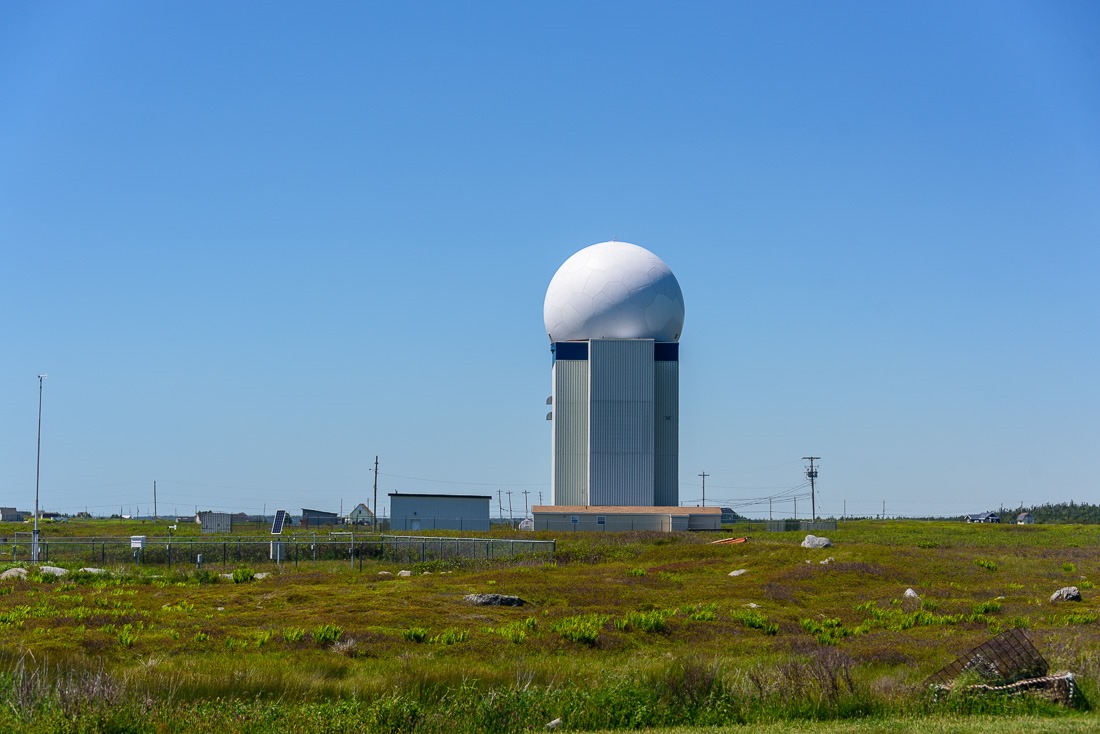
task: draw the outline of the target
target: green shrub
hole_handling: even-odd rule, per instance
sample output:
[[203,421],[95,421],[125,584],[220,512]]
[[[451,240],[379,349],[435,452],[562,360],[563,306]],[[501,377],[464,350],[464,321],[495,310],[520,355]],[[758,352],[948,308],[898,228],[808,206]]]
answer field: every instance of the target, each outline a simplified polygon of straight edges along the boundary
[[248,568],[244,567],[236,568],[232,573],[232,579],[235,584],[248,583],[255,580],[255,572]]
[[564,618],[553,625],[552,629],[566,640],[593,646],[597,643],[600,632],[610,619],[609,615],[595,613]]
[[428,629],[417,627],[411,627],[403,630],[402,633],[403,640],[419,643],[424,642],[428,636]]
[[998,566],[995,562],[987,560],[978,559],[974,561],[975,565],[976,565],[989,571],[993,572],[997,570]]
[[646,569],[640,568],[635,568],[627,571],[627,575],[633,577],[643,577],[647,575]]
[[778,634],[779,628],[778,624],[770,621],[767,616],[755,610],[737,610],[731,613],[732,618],[742,623],[751,629],[757,629],[762,631],[768,635],[774,635]]
[[1076,572],[1077,568],[1075,564],[1071,562],[1063,563],[1061,567],[1064,572],[1072,574]]
[[221,579],[220,575],[208,569],[198,569],[193,573],[192,577],[195,582],[201,585],[218,583]]
[[333,624],[326,623],[318,626],[312,630],[311,635],[314,642],[320,645],[325,645],[334,643],[339,639],[342,634],[343,630],[339,627]]
[[119,645],[126,648],[130,648],[138,638],[132,624],[125,624],[122,628],[118,630],[116,637]]
[[975,615],[982,615],[996,613],[1001,611],[1001,605],[999,601],[993,600],[991,601],[983,602],[976,604],[972,608],[972,613]]
[[633,611],[628,613],[621,619],[615,620],[614,627],[622,631],[630,631],[635,629],[646,632],[660,632],[664,630],[666,617],[670,616],[666,612],[658,610],[643,612]]
[[718,619],[717,610],[717,605],[713,603],[709,604],[699,604],[692,606],[685,607],[683,610],[692,621],[714,621]]
[[453,645],[464,642],[469,638],[469,633],[465,630],[459,630],[452,628],[445,631],[429,640],[433,644]]
[[815,637],[821,644],[830,645],[835,645],[841,640],[853,634],[852,630],[843,626],[839,618],[829,618],[819,622],[809,619],[800,619],[800,625],[804,630]]
[[298,627],[289,627],[283,629],[281,634],[284,641],[290,643],[295,643],[300,641],[306,636],[306,630]]

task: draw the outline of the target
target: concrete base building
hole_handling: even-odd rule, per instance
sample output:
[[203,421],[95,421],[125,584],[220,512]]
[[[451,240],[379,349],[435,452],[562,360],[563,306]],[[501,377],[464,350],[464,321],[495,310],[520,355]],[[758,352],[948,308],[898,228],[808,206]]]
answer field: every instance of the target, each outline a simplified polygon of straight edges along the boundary
[[551,506],[537,506],[533,507],[534,529],[553,532],[584,531],[602,531],[613,532],[646,531],[666,532],[708,530],[721,530],[721,507],[677,507],[581,506],[575,507],[555,505]]

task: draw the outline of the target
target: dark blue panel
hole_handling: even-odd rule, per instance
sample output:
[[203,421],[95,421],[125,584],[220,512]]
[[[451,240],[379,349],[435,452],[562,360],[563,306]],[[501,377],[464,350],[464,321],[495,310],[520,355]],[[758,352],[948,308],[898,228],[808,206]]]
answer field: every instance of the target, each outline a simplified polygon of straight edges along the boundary
[[659,342],[655,342],[654,347],[655,347],[654,356],[655,361],[678,361],[678,348],[679,344],[676,342],[669,343]]
[[551,350],[555,360],[565,360],[586,361],[588,358],[588,342],[557,342],[551,345]]

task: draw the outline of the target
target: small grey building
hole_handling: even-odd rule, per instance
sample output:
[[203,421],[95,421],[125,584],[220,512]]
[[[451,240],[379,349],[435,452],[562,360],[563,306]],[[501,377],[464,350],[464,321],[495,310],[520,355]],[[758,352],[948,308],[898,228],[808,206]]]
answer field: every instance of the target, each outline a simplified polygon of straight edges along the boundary
[[13,507],[0,507],[0,521],[5,522],[21,522],[24,516]]
[[337,525],[342,523],[338,513],[312,509],[302,508],[301,523],[301,527],[314,527],[326,525]]
[[490,496],[446,494],[411,494],[394,492],[389,494],[391,531],[455,530],[476,531],[489,531]]
[[198,513],[197,518],[203,534],[226,533],[231,532],[232,524],[232,517],[229,513],[208,511],[203,511]]

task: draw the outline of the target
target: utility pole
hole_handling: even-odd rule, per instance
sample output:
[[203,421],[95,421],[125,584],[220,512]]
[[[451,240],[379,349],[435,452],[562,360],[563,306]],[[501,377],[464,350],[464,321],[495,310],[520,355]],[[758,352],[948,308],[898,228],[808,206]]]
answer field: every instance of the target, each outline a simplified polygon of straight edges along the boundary
[[39,507],[40,469],[41,441],[42,409],[43,383],[48,375],[44,373],[37,376],[40,384],[40,390],[38,412],[38,431],[37,444],[36,477],[35,512],[34,525],[32,539],[32,562],[37,563],[39,559],[39,535],[38,520],[40,512]]
[[705,478],[710,475],[703,471],[699,475],[702,479],[702,506],[705,507]]
[[154,521],[158,520],[157,507],[157,497],[156,486],[156,482],[154,479],[153,486],[154,513]]
[[770,497],[768,498],[769,508],[769,520],[773,520],[772,513],[772,498]]
[[374,512],[372,520],[372,533],[377,531],[378,516],[377,493],[378,461],[378,456],[376,455],[374,466],[374,480],[373,484],[374,492],[374,497],[373,501],[374,505]]
[[528,496],[531,492],[528,490],[523,490],[522,493],[525,498],[525,520],[529,514],[528,509]]
[[798,519],[797,510],[797,497],[793,497],[793,503],[794,519],[796,520]]
[[[538,491],[539,499],[539,503],[540,507],[543,503],[542,494],[541,490],[539,493]],[[1022,502],[1021,505],[1022,507]]]
[[845,501],[844,499],[843,504],[842,518],[846,519],[846,499]]
[[514,518],[513,510],[512,505],[512,496],[513,492],[510,490],[506,492],[509,497],[509,522],[510,526],[512,525]]
[[500,521],[503,521],[502,496],[502,490],[498,489],[498,516]]
[[816,521],[815,494],[815,481],[818,474],[813,462],[816,460],[820,460],[821,457],[806,456],[808,457],[802,457],[803,460],[810,460],[810,466],[808,470],[806,470],[806,475],[809,479],[811,484],[811,506],[812,510],[811,515],[811,522]]

